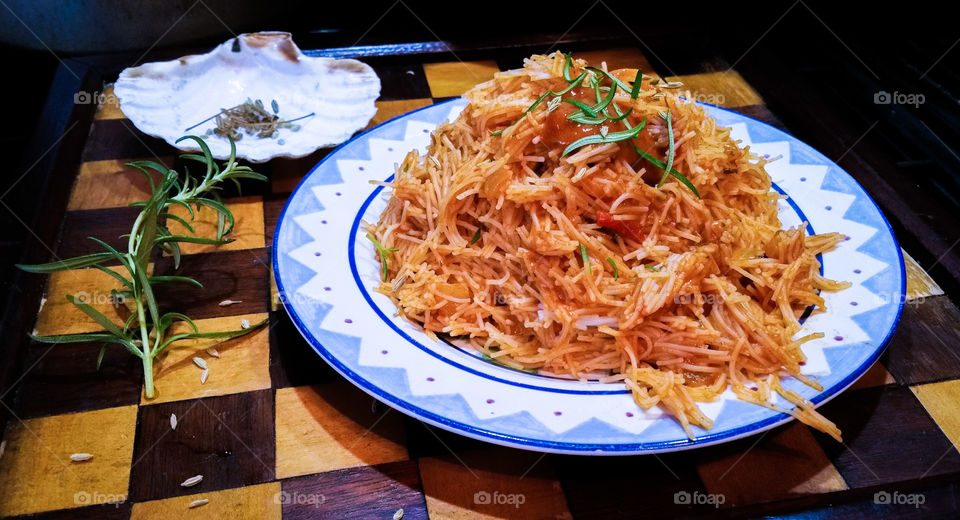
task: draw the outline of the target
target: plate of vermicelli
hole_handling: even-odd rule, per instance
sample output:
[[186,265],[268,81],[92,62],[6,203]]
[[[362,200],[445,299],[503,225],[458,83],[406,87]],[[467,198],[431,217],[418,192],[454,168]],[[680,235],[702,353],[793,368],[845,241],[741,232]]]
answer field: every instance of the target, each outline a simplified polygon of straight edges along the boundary
[[331,153],[309,173],[290,198],[276,228],[273,269],[280,296],[295,325],[318,353],[349,381],[389,405],[423,421],[474,438],[520,448],[563,453],[636,454],[684,449],[736,439],[796,419],[839,440],[842,432],[816,408],[851,384],[877,360],[899,318],[906,283],[900,249],[885,217],[856,181],[826,157],[787,133],[736,112],[695,102],[683,86],[634,69],[609,70],[560,53],[531,56],[520,69],[502,72],[458,98],[403,115],[354,138]]

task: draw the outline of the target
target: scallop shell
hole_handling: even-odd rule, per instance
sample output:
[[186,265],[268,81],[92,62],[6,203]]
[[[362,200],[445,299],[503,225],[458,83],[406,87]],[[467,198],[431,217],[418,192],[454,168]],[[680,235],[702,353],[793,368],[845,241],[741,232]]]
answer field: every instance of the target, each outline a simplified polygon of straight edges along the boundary
[[[380,92],[380,80],[371,67],[357,60],[305,56],[294,43],[289,32],[260,32],[241,35],[222,44],[207,54],[186,56],[173,61],[149,63],[123,70],[113,88],[122,111],[139,130],[185,150],[197,149],[188,141],[174,142],[186,134],[202,135],[216,126],[213,119],[187,132],[188,128],[225,109],[241,104],[249,99],[262,101],[268,111],[272,111],[272,101],[276,100],[281,120],[291,120],[311,113],[315,115],[296,122],[300,129],[279,128],[273,137],[263,138],[246,134],[236,143],[238,156],[253,162],[262,162],[275,157],[301,157],[321,148],[341,143],[366,126],[376,112],[375,102]],[[205,138],[214,156],[220,159],[228,157],[230,149],[228,139],[212,134]]]

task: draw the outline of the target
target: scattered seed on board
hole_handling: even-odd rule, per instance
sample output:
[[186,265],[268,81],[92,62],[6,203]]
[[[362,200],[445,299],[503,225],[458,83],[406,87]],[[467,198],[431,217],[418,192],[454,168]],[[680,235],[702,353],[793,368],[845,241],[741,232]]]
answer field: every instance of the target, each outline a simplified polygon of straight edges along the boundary
[[205,505],[209,503],[209,499],[200,499],[192,501],[189,505],[189,508],[194,508],[199,507]]
[[250,328],[251,325],[248,319],[242,319],[240,324],[242,329],[246,329]]
[[243,303],[240,301],[228,300],[230,299],[219,302],[218,306],[225,307],[235,304]]
[[396,511],[393,516],[393,520],[400,520],[403,518],[404,514],[404,510],[401,508]]
[[193,361],[199,368],[203,369],[207,369],[207,365],[205,361],[201,358],[197,357],[193,357]]
[[81,462],[89,460],[93,458],[93,455],[88,453],[75,453],[70,456],[70,459],[74,462]]
[[205,368],[201,374],[200,379],[201,384],[205,384],[207,380],[209,374],[209,370]]
[[178,422],[177,418],[175,414],[171,414],[170,417],[170,425],[172,430],[176,430],[178,423]]
[[210,356],[211,356],[215,358],[220,358],[220,354],[218,350],[214,347],[210,347],[205,350]]
[[203,479],[203,475],[197,475],[187,479],[181,483],[181,487],[191,487],[196,485],[200,483]]

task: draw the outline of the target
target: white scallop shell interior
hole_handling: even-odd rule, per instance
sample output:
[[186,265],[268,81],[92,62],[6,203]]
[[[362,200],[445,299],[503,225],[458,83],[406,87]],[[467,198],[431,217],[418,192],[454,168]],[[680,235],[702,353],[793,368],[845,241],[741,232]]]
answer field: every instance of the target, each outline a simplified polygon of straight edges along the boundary
[[[262,32],[241,35],[222,44],[208,54],[187,56],[171,61],[150,63],[123,70],[114,87],[122,111],[138,129],[182,149],[196,149],[190,141],[174,142],[186,134],[200,135],[216,126],[213,119],[189,131],[187,129],[224,109],[243,103],[248,99],[261,99],[270,112],[272,99],[278,103],[280,119],[291,120],[311,113],[315,115],[296,122],[300,129],[280,128],[273,138],[261,138],[245,134],[237,143],[237,156],[255,162],[261,162],[276,157],[301,157],[319,148],[340,144],[366,125],[376,112],[375,102],[380,92],[380,80],[371,66],[356,60],[305,56],[294,43],[288,32]],[[222,160],[229,155],[229,140],[213,134],[205,138],[214,156]]]

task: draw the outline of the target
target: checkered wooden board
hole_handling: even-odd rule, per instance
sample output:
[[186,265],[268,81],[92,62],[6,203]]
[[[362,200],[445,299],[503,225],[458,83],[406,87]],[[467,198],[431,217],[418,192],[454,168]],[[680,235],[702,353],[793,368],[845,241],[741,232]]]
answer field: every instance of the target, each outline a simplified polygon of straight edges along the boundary
[[[908,255],[909,299],[898,331],[882,359],[855,386],[822,408],[845,432],[842,445],[797,422],[726,445],[667,455],[607,458],[545,455],[498,447],[437,430],[381,405],[337,375],[316,356],[278,305],[269,267],[271,239],[282,206],[295,185],[329,149],[304,158],[255,166],[270,177],[269,184],[246,183],[242,196],[228,191],[226,202],[236,217],[235,241],[226,246],[185,245],[181,273],[201,280],[205,289],[165,288],[159,300],[197,320],[203,330],[226,330],[269,317],[269,328],[217,346],[219,359],[204,352],[209,343],[180,344],[161,360],[156,371],[157,399],[144,399],[139,361],[119,348],[109,350],[97,371],[98,344],[31,345],[16,391],[4,398],[16,414],[5,431],[0,469],[0,516],[34,515],[38,518],[391,518],[401,508],[405,518],[642,518],[688,516],[749,516],[806,511],[851,518],[873,514],[894,517],[923,511],[899,498],[922,496],[926,504],[957,499],[937,485],[955,479],[960,471],[960,411],[960,359],[946,346],[960,334],[960,314],[920,267]],[[123,163],[137,159],[158,159],[174,165],[176,150],[137,131],[114,104],[102,105],[91,123],[56,252],[60,259],[96,250],[86,236],[102,237],[119,248],[137,210],[126,205],[147,198],[147,181]],[[382,79],[383,91],[372,125],[461,93],[502,69],[520,66],[520,56],[493,55],[488,60],[422,63],[423,56],[368,58]],[[120,320],[108,297],[116,281],[98,270],[86,269],[51,275],[37,314],[36,335],[93,332],[98,327],[64,299],[64,294],[86,294],[97,309]],[[713,68],[667,79],[683,81],[687,88],[722,105],[782,127],[764,105],[762,97],[735,71]],[[578,53],[578,57],[610,67],[653,67],[636,48],[617,48]],[[198,233],[214,234],[215,222],[209,213],[200,212]],[[152,269],[157,274],[174,271],[170,257],[156,257]],[[211,371],[203,384],[192,357],[202,356]],[[89,462],[71,462],[73,453],[92,453]],[[200,484],[183,488],[182,481],[203,474]]]

